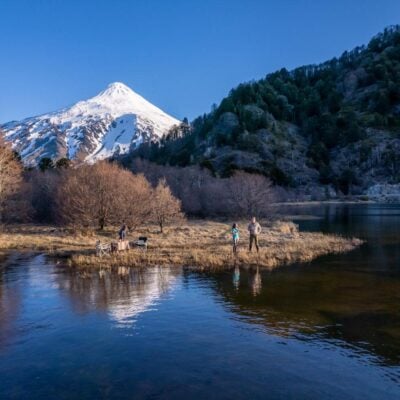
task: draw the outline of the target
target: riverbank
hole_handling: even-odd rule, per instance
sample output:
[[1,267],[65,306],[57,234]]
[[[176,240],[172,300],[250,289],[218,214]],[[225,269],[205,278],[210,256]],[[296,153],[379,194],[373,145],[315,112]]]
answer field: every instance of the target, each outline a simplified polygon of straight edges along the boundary
[[201,220],[191,220],[181,225],[169,227],[165,233],[161,234],[155,225],[149,225],[131,233],[128,239],[133,240],[140,236],[147,236],[149,240],[148,252],[137,249],[97,258],[94,250],[96,241],[107,242],[115,239],[115,229],[108,229],[102,232],[88,233],[76,233],[71,230],[54,228],[47,226],[12,226],[0,234],[0,250],[27,250],[42,251],[58,257],[66,257],[70,266],[87,267],[117,267],[124,266],[131,267],[151,265],[176,265],[203,270],[210,269],[222,269],[233,265],[258,266],[270,269],[283,265],[300,262],[308,262],[322,255],[347,252],[354,249],[362,243],[360,239],[308,232],[298,232],[295,225],[289,222],[263,223],[264,228],[260,238],[260,252],[247,253],[247,234],[245,221],[239,224],[241,231],[241,240],[238,254],[234,257],[230,240],[230,226],[225,223]]

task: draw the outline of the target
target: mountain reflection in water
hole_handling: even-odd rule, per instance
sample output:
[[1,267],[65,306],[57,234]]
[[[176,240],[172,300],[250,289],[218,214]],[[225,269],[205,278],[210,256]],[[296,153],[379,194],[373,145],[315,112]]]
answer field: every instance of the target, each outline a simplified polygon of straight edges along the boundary
[[314,218],[299,218],[300,228],[356,236],[366,240],[366,244],[349,253],[322,257],[308,264],[287,266],[270,271],[234,267],[230,270],[217,273],[202,273],[167,267],[100,269],[75,269],[66,267],[43,255],[10,253],[0,258],[0,398],[32,399],[55,398],[146,398],[266,399],[298,398],[303,399],[400,399],[400,206],[328,206],[307,210]]
[[176,281],[179,270],[166,267],[155,267],[150,270],[120,267],[115,270],[107,269],[95,270],[66,270],[64,274],[58,276],[57,282],[61,290],[71,302],[73,307],[77,312],[86,313],[95,310],[99,310],[107,312],[111,320],[123,327],[132,326],[140,314],[150,310],[155,306],[162,296],[171,291]]

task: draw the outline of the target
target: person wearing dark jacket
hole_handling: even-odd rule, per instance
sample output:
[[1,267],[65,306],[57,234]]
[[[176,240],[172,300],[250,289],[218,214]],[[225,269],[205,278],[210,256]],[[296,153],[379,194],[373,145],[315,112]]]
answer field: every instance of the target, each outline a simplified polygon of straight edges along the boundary
[[127,228],[126,224],[123,224],[120,229],[119,232],[119,239],[122,241],[126,239],[127,229]]

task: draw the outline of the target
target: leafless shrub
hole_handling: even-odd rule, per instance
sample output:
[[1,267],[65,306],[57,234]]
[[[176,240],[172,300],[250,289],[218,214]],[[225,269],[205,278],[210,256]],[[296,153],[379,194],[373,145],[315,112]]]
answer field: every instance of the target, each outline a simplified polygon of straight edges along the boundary
[[144,160],[136,159],[132,165],[133,171],[143,173],[154,185],[160,178],[165,178],[173,193],[182,203],[182,207],[185,213],[201,217],[224,216],[248,217],[253,214],[264,216],[270,213],[270,203],[281,197],[269,179],[261,175],[238,172],[231,178],[224,179],[213,177],[209,171],[196,166],[184,167],[176,167],[156,165]]
[[282,234],[291,235],[297,237],[299,236],[299,226],[291,221],[280,221],[278,220],[273,224],[272,228]]
[[171,191],[166,182],[165,177],[159,181],[159,182],[153,192],[153,195],[151,199],[151,208],[152,216],[153,220],[157,223],[160,228],[161,233],[163,232],[163,228],[167,223],[176,222],[183,219],[183,214],[181,211],[181,202],[172,195]]
[[96,227],[103,229],[107,224],[117,225],[123,221],[130,226],[135,226],[142,222],[150,213],[149,202],[151,191],[150,185],[143,176],[135,176],[129,171],[123,169],[114,164],[102,162],[92,165],[86,165],[76,169],[70,170],[64,174],[63,179],[57,194],[57,204],[59,220],[64,223],[87,227]]
[[61,178],[60,174],[56,171],[50,170],[43,172],[38,170],[34,170],[26,173],[26,179],[28,187],[28,198],[33,210],[32,217],[36,222],[45,223],[49,223],[53,222],[57,214],[55,199],[55,195],[60,184]]
[[249,174],[244,172],[237,172],[233,177],[229,179],[228,185],[230,196],[231,212],[239,217],[264,216],[269,213],[271,204],[274,200],[274,193],[271,181],[262,175]]
[[25,192],[26,188],[24,184],[22,175],[23,171],[21,163],[19,161],[9,145],[0,137],[0,223],[6,222],[14,220],[18,220],[26,216],[28,211],[27,207],[27,203],[22,195]]

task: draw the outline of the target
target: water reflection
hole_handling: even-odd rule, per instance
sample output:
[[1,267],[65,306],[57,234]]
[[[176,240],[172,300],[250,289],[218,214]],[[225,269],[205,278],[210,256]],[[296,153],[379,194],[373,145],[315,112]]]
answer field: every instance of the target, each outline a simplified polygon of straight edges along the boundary
[[[214,287],[222,296],[229,309],[245,318],[247,322],[264,325],[268,332],[286,337],[293,337],[323,345],[329,343],[345,348],[350,346],[356,353],[372,355],[378,363],[389,365],[400,365],[400,273],[399,234],[397,245],[392,244],[393,231],[398,230],[397,221],[389,219],[385,221],[386,230],[381,226],[374,229],[382,234],[379,241],[369,237],[370,227],[364,231],[358,222],[357,227],[362,236],[370,238],[367,244],[352,253],[323,257],[310,264],[286,267],[272,272],[248,269],[244,269],[240,271],[236,268],[230,272],[207,277],[214,281]],[[335,214],[337,219],[345,215],[347,223],[353,212]],[[238,276],[243,283],[247,281],[249,285],[238,285]],[[386,238],[384,232],[389,235],[390,241]]]
[[[262,278],[259,267],[257,267],[256,270],[248,269],[246,275],[247,273],[248,280],[247,278],[248,285],[251,289],[253,296],[256,296],[260,294],[262,289]],[[232,275],[232,284],[235,291],[239,291],[240,285],[240,280],[241,274],[240,267],[236,265],[233,270]]]
[[[203,274],[165,267],[137,269],[72,269],[58,265],[42,256],[12,256],[0,263],[0,398],[53,398],[56,390],[65,397],[90,398],[114,397],[119,398],[195,398],[200,389],[206,398],[226,394],[225,398],[265,398],[265,393],[276,393],[270,398],[389,398],[398,399],[400,370],[400,249],[399,218],[378,217],[376,208],[371,217],[366,209],[341,209],[318,210],[323,219],[301,220],[302,229],[322,229],[367,238],[367,244],[348,254],[323,257],[310,264],[285,267],[270,271],[234,267],[231,271]],[[392,213],[393,209],[384,207],[382,213]]]
[[259,267],[258,266],[255,272],[251,277],[250,275],[250,283],[252,290],[253,296],[256,296],[260,294],[262,289],[262,280],[261,275],[259,269]]
[[232,281],[233,283],[233,287],[236,289],[234,290],[239,290],[240,284],[240,270],[239,266],[236,265],[234,269]]
[[[400,359],[400,217],[398,205],[347,205],[329,204],[302,207],[294,206],[288,207],[282,212],[298,216],[297,222],[303,230],[322,231],[360,237],[366,240],[366,244],[351,253],[323,257],[307,265],[285,267],[272,272],[249,269],[240,270],[236,267],[232,272],[207,277],[214,281],[214,286],[231,311],[240,315],[248,322],[262,325],[272,334],[309,341],[322,346],[329,343],[345,348],[352,348],[356,353],[372,355],[376,362],[388,365],[400,365]],[[302,218],[310,214],[313,218]],[[248,281],[247,285],[239,284]]]
[[13,266],[13,262],[16,258],[12,255],[8,255],[0,254],[0,350],[7,344],[14,335],[16,329],[15,322],[19,314],[21,306],[21,294],[19,286],[13,280],[12,274],[10,270]]
[[115,270],[111,269],[91,270],[66,270],[64,274],[59,274],[57,280],[59,287],[71,303],[74,309],[82,314],[95,310],[99,310],[107,312],[111,320],[121,327],[131,327],[139,315],[150,310],[155,306],[162,296],[171,291],[175,285],[179,270],[166,267],[157,267],[149,269],[139,269],[120,267]]
[[56,392],[59,398],[206,398],[225,394],[225,398],[265,398],[265,393],[273,394],[270,398],[330,398],[397,399],[399,391],[400,317],[398,313],[400,282],[396,273],[382,274],[354,262],[360,255],[338,257],[328,257],[306,266],[285,267],[271,272],[255,269],[233,269],[225,273],[202,274],[165,267],[138,269],[125,268],[80,270],[62,267],[41,256],[21,258],[0,267],[0,334],[7,340],[0,349],[0,398],[54,398]]

